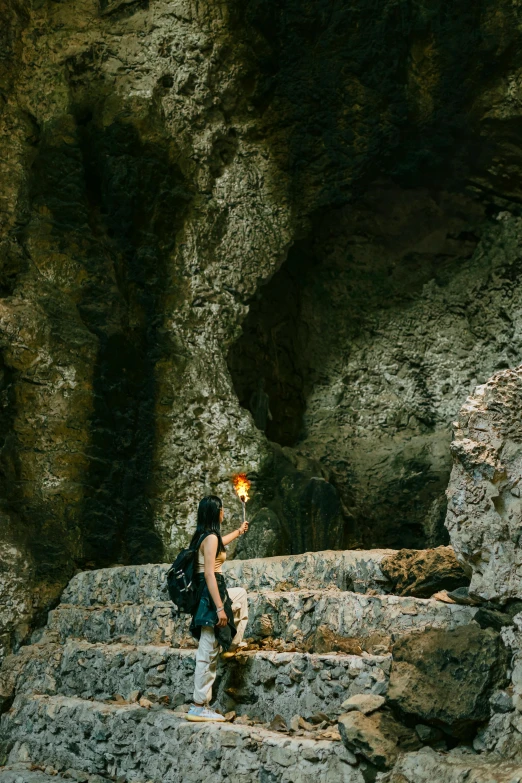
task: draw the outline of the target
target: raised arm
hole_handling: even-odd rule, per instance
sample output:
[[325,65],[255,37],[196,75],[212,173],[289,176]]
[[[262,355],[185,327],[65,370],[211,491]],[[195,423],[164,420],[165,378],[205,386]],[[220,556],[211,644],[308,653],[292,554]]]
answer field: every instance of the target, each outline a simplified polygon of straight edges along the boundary
[[226,546],[232,541],[241,535],[243,535],[248,529],[249,524],[246,520],[238,529],[222,537],[223,544]]

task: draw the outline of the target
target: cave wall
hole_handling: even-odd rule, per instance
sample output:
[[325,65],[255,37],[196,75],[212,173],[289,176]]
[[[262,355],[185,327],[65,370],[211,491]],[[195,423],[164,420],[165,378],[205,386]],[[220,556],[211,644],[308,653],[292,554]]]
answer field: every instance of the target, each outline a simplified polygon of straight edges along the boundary
[[[307,240],[320,263],[338,264],[320,245],[331,212],[349,234],[352,211],[376,179],[395,182],[404,191],[428,182],[455,193],[471,182],[480,199],[509,211],[520,197],[518,38],[512,2],[445,3],[346,2],[204,2],[193,0],[73,0],[67,3],[1,0],[8,24],[3,29],[1,148],[2,171],[0,341],[2,352],[2,544],[1,596],[6,598],[4,646],[8,649],[51,604],[76,567],[167,558],[186,539],[194,523],[197,498],[209,488],[224,495],[229,526],[238,518],[228,478],[239,468],[259,476],[258,508],[273,512],[299,547],[325,545],[321,534],[308,536],[302,525],[321,526],[322,517],[305,506],[294,536],[284,487],[298,485],[306,498],[320,496],[339,458],[316,460],[314,439],[327,438],[331,420],[315,416],[321,392],[315,380],[306,390],[306,455],[275,451],[238,401],[226,360],[254,297],[283,264],[292,245],[291,263]],[[336,544],[351,531],[338,521],[332,501],[332,534]],[[268,479],[275,464],[283,490],[274,492]],[[351,373],[367,366],[356,358]],[[463,221],[475,222],[473,208]]]
[[232,347],[228,359],[240,403],[248,408],[257,379],[263,376],[272,414],[265,431],[268,437],[320,463],[319,474],[328,477],[339,492],[344,518],[343,546],[403,546],[420,548],[445,542],[445,492],[451,468],[451,424],[464,398],[497,369],[518,364],[521,357],[521,301],[519,243],[519,219],[505,212],[488,218],[488,206],[472,192],[465,194],[400,188],[388,182],[379,182],[353,205],[318,215],[307,239],[295,243],[284,266],[253,302],[239,341]]
[[320,282],[307,289],[303,308],[309,327],[310,387],[298,451],[316,457],[328,468],[339,491],[350,531],[347,545],[410,547],[418,548],[444,543],[445,492],[451,468],[451,424],[462,402],[474,387],[497,369],[519,363],[522,352],[521,333],[522,323],[518,218],[506,216],[491,222],[483,219],[481,204],[443,193],[437,201],[433,194],[411,191],[402,194],[382,186],[374,198],[368,193],[367,211],[328,217],[314,239],[325,275]]

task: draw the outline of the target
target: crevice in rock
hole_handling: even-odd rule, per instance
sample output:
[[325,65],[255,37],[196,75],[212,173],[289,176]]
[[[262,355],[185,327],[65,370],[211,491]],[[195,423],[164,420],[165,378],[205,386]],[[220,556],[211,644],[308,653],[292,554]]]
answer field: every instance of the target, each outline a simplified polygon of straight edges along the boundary
[[227,359],[236,392],[241,405],[252,412],[258,426],[263,427],[268,439],[284,446],[295,445],[302,433],[307,387],[310,382],[306,351],[309,325],[302,317],[302,298],[307,279],[313,284],[313,277],[321,273],[316,269],[317,262],[306,250],[306,243],[292,246],[284,264],[266,285],[262,287],[252,302],[240,337],[231,347]]
[[162,327],[162,298],[169,285],[167,265],[184,212],[191,197],[178,167],[170,161],[167,147],[157,140],[142,141],[136,129],[125,123],[116,122],[103,128],[96,119],[84,114],[79,132],[91,229],[97,240],[96,252],[110,258],[110,273],[102,283],[103,293],[96,287],[79,306],[82,319],[99,339],[99,352],[93,380],[94,402],[90,471],[86,482],[88,490],[84,506],[86,560],[110,562],[154,562],[161,558],[162,546],[154,525],[148,490],[155,442],[156,363],[168,349],[169,339]]

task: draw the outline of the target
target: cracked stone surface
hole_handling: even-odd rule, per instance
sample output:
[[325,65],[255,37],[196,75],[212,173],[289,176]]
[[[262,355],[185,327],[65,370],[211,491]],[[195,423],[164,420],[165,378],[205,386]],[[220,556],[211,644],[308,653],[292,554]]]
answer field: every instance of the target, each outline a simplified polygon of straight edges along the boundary
[[[377,20],[371,3],[307,6],[288,0],[279,8],[256,2],[75,0],[65,3],[0,0],[4,28],[0,72],[3,111],[0,123],[0,379],[2,550],[8,564],[0,579],[2,650],[16,649],[54,604],[76,568],[168,560],[193,530],[197,500],[209,489],[224,495],[230,529],[240,518],[230,485],[230,473],[246,469],[259,479],[251,511],[259,524],[243,557],[355,546],[416,547],[444,543],[444,488],[450,468],[447,424],[473,386],[499,367],[521,362],[519,154],[512,142],[520,120],[517,5],[509,0],[457,2],[450,16],[444,5],[428,11],[420,2],[398,15],[395,0],[386,0]],[[262,372],[275,415],[266,434],[256,427],[247,404]]]
[[[482,783],[493,759],[502,760],[499,770],[516,770],[517,744],[519,628],[518,614],[499,633],[512,656],[510,675],[515,692],[499,689],[497,665],[490,660],[474,661],[467,677],[487,677],[484,666],[497,667],[485,698],[469,692],[452,649],[448,669],[444,644],[422,645],[419,638],[462,637],[469,667],[466,633],[498,643],[499,632],[481,628],[474,620],[484,609],[410,597],[358,593],[339,590],[266,590],[249,594],[250,622],[247,630],[260,644],[229,662],[219,662],[214,707],[235,713],[237,723],[203,725],[186,723],[185,712],[192,693],[195,652],[184,621],[176,620],[160,589],[164,565],[106,569],[77,576],[63,598],[77,603],[62,603],[50,613],[48,626],[16,654],[7,657],[0,671],[0,759],[9,769],[35,764],[62,777],[101,776],[138,783],[147,769],[147,780],[179,782],[209,764],[218,779],[231,775],[245,783],[263,780],[339,783],[387,780],[386,776],[404,768],[406,777],[424,760],[409,752],[421,743],[420,735],[397,720],[406,708],[402,701],[398,712],[391,712],[397,702],[397,673],[406,659],[422,670],[444,671],[444,691],[453,697],[459,684],[469,701],[458,697],[459,719],[477,720],[474,704],[479,701],[481,728],[474,739],[476,781]],[[267,561],[268,584],[283,572],[308,581],[326,565],[344,581],[343,568],[380,563],[383,553],[357,553],[361,560],[328,552]],[[418,681],[409,689],[415,691],[429,743],[433,732],[433,695]],[[437,753],[450,783],[467,770]],[[258,578],[260,561],[240,561],[240,576]],[[371,700],[370,713],[344,711],[353,704],[365,709]],[[290,646],[286,653],[261,646],[280,643]],[[96,603],[109,598],[128,599],[118,604]],[[394,693],[390,695],[390,674],[396,667]],[[341,718],[342,726],[319,729]],[[173,771],[171,758],[178,758],[180,768]],[[513,783],[500,775],[498,783]],[[321,723],[315,735],[311,724]],[[437,742],[447,748],[442,735]]]
[[[490,611],[391,594],[380,567],[384,547],[417,549],[451,542],[471,581],[471,594],[505,608],[513,622],[499,631],[511,655],[508,684],[491,693],[470,753],[422,751],[398,759],[393,783],[518,781],[522,704],[519,462],[521,374],[522,355],[522,203],[520,0],[455,0],[453,4],[383,1],[376,16],[374,3],[148,0],[1,0],[0,103],[0,661],[7,656],[1,743],[22,775],[49,777],[51,770],[135,781],[178,781],[172,758],[186,758],[186,781],[199,780],[201,767],[239,783],[378,783],[380,774],[337,742],[315,742],[244,726],[193,728],[169,710],[103,704],[56,692],[76,687],[52,673],[60,641],[102,645],[90,659],[108,690],[121,644],[169,646],[168,661],[124,680],[160,692],[165,671],[177,684],[180,662],[192,661],[185,625],[174,620],[162,593],[163,565],[190,536],[200,495],[216,491],[225,501],[227,532],[241,517],[229,478],[240,469],[252,474],[251,531],[229,555],[247,559],[227,566],[230,579],[249,586],[253,638],[281,640],[297,647],[274,689],[258,709],[311,709],[322,699],[335,706],[339,687],[385,688],[385,680],[372,680],[365,655],[360,675],[332,677],[327,652],[386,651],[395,640],[424,629],[449,630],[495,619]],[[33,631],[49,661],[34,675],[45,696],[22,692],[24,645]],[[263,432],[248,409],[262,375],[273,416]],[[246,666],[260,694],[277,653],[258,651]],[[59,606],[61,591],[78,570],[117,565],[132,567],[79,575]],[[352,555],[300,556],[310,549],[362,550]],[[312,669],[317,693],[300,687]],[[452,468],[450,423],[457,415]],[[45,771],[22,769],[35,757]],[[249,557],[284,556],[267,564]],[[11,705],[13,676],[21,690]],[[451,470],[447,516],[444,490]],[[292,665],[303,664],[301,683]]]
[[[380,563],[385,556],[392,554],[392,550],[371,550],[369,551],[317,552],[300,555],[245,560],[227,561],[224,566],[224,572],[229,586],[241,586],[249,592],[261,590],[286,591],[298,589],[304,584],[312,589],[352,590],[362,593],[377,589],[385,591],[388,581],[380,569]],[[148,603],[152,601],[169,601],[165,576],[171,563],[94,570],[82,572],[72,579],[60,598],[62,603],[87,606],[120,603]]]
[[[102,701],[112,699],[116,693],[126,700],[139,694],[155,702],[167,698],[167,705],[189,704],[192,700],[195,659],[195,650],[155,646],[138,647],[120,644],[94,645],[84,642],[68,642],[64,645],[27,646],[20,655],[6,659],[0,675],[0,701],[11,699],[14,693],[58,694]],[[238,714],[253,714],[266,723],[279,713],[288,724],[295,714],[309,718],[321,712],[335,719],[340,712],[343,699],[356,694],[386,694],[390,667],[390,656],[324,655],[268,652],[244,653],[238,660],[219,664],[214,706],[226,712],[233,709]]]
[[518,783],[522,778],[522,766],[515,763],[505,763],[500,759],[486,760],[482,757],[469,751],[467,753],[455,751],[448,754],[440,754],[429,748],[424,748],[416,752],[407,754],[399,760],[392,773],[381,779],[387,783],[431,783],[435,780],[439,783],[459,783],[464,780],[468,783]]
[[[266,635],[262,626],[262,617],[271,617],[274,637],[303,646],[307,649],[324,651],[324,642],[329,632],[334,635],[330,649],[338,649],[335,640],[355,640],[370,652],[375,645],[388,647],[393,638],[427,626],[437,628],[452,628],[470,623],[477,612],[476,608],[442,603],[434,600],[392,596],[374,596],[345,592],[315,592],[303,590],[283,593],[273,592],[253,593],[249,594],[249,620],[245,634],[259,640]],[[62,604],[50,613],[47,634],[56,634],[62,642],[70,638],[84,638],[91,642],[111,642],[118,641],[137,644],[160,644],[169,643],[177,647],[191,645],[191,640],[188,634],[189,619],[173,617],[172,604],[167,602],[124,604],[87,607]]]
[[489,698],[494,690],[507,684],[508,656],[499,634],[490,628],[482,629],[475,622],[467,626],[453,629],[428,629],[397,641],[393,647],[393,663],[388,696],[390,704],[419,721],[440,727],[450,735],[466,738],[472,737],[478,725],[483,724],[490,716]]
[[[167,709],[159,713],[150,712],[136,705],[116,707],[64,697],[36,697],[18,700],[16,710],[21,724],[11,720],[4,730],[2,745],[11,744],[10,763],[25,760],[28,752],[23,725],[30,721],[33,728],[30,736],[31,756],[36,762],[47,759],[49,743],[53,746],[53,765],[58,769],[76,768],[91,773],[120,777],[130,781],[145,779],[172,781],[200,779],[202,769],[211,764],[216,781],[224,781],[227,777],[246,783],[262,775],[268,779],[281,777],[307,783],[364,783],[361,768],[351,766],[353,757],[340,742],[291,739],[263,729],[223,724],[191,724]],[[77,726],[90,735],[90,741],[77,743]],[[183,775],[172,763],[173,759],[183,760]],[[153,753],[136,753],[138,747],[149,748]]]
[[483,598],[504,604],[508,599],[522,598],[522,563],[520,553],[519,540],[522,529],[522,502],[519,484],[522,478],[522,367],[511,370],[502,370],[476,389],[463,405],[454,426],[454,438],[452,445],[454,464],[447,492],[449,502],[446,523],[456,554],[471,575],[470,591]]

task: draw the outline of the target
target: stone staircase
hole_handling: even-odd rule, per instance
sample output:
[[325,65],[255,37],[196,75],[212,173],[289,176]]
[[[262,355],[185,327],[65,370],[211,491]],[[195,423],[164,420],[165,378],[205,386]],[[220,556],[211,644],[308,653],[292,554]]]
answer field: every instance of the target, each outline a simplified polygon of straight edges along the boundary
[[226,563],[227,582],[248,589],[250,618],[246,634],[252,641],[251,650],[220,666],[214,692],[216,709],[237,714],[233,724],[191,724],[183,717],[192,694],[195,651],[185,618],[175,617],[165,589],[165,565],[122,567],[79,573],[69,584],[58,607],[50,613],[47,626],[34,634],[31,643],[6,660],[0,674],[0,705],[5,709],[0,725],[0,783],[43,783],[59,777],[98,783],[102,780],[189,783],[211,777],[218,783],[367,783],[378,780],[393,783],[462,783],[515,783],[522,780],[522,765],[500,763],[464,747],[445,754],[428,747],[401,755],[393,771],[382,771],[341,741],[335,725],[346,699],[359,693],[387,697],[391,662],[390,644],[414,631],[431,628],[450,630],[471,624],[478,609],[474,607],[393,595],[379,565],[390,550],[319,553]]

